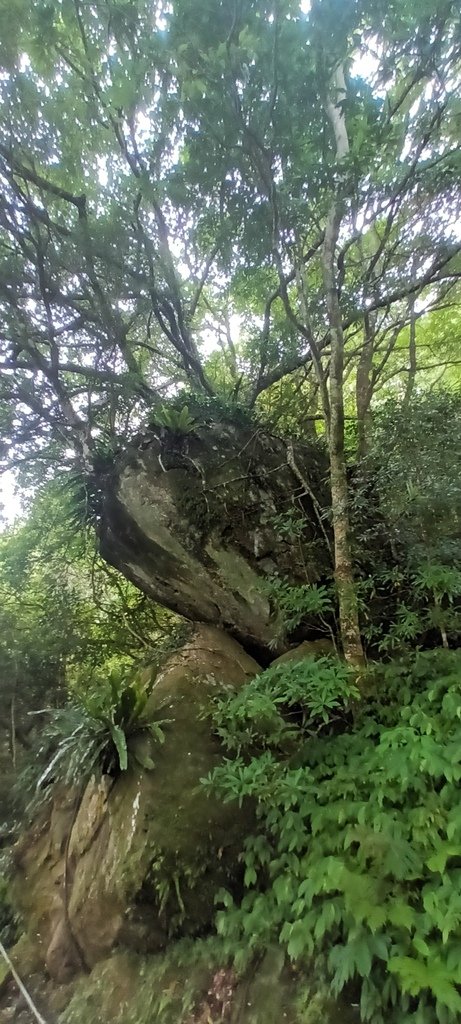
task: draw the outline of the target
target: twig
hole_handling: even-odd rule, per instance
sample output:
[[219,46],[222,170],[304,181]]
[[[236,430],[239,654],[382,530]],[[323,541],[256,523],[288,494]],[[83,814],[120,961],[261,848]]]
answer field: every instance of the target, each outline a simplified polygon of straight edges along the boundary
[[287,462],[292,471],[300,483],[304,488],[306,493],[311,499],[317,519],[325,540],[328,552],[332,557],[332,550],[330,540],[323,524],[322,511],[321,507],[307,480],[302,473],[295,460],[293,442],[289,441],[286,446],[287,450]]
[[19,989],[31,1011],[39,1024],[47,1024],[47,1023],[36,1007],[30,995],[15,969],[2,943],[0,941],[0,953],[5,961]]

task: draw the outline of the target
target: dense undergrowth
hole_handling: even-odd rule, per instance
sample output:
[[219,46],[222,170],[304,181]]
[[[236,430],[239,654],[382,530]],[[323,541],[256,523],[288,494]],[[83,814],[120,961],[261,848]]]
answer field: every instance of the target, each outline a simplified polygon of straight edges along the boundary
[[216,703],[216,727],[230,754],[205,782],[227,799],[255,799],[260,829],[247,839],[244,852],[246,894],[238,906],[230,893],[221,892],[217,925],[227,953],[240,964],[272,942],[279,942],[291,959],[305,965],[310,960],[329,976],[334,995],[346,989],[360,1004],[361,1020],[389,1024],[455,1024],[461,1012],[461,812],[458,793],[461,774],[461,654],[438,650],[416,654],[372,670],[374,696],[354,707],[356,691],[343,666],[332,660],[309,660],[269,669],[234,697]]

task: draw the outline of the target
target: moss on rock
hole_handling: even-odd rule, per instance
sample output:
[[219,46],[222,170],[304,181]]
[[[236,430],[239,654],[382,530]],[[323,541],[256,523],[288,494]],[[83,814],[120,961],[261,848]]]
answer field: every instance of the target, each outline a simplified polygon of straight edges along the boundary
[[222,961],[216,940],[200,940],[193,943],[178,943],[162,954],[150,957],[138,956],[132,953],[118,953],[97,965],[88,978],[82,978],[77,984],[69,1004],[59,1018],[58,1024],[146,1024],[247,1024],[359,1024],[358,1010],[344,1002],[338,1004],[329,997],[326,985],[289,966],[278,948],[270,948],[259,963],[252,963],[246,972],[239,977]]

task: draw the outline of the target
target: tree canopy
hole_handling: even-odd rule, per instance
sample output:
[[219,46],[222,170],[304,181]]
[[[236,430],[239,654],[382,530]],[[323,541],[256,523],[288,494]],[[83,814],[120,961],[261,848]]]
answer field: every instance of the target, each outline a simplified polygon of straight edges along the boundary
[[[101,443],[139,428],[147,410],[182,386],[254,405],[285,379],[311,396],[329,387],[331,329],[322,256],[332,201],[340,194],[331,270],[344,338],[344,358],[360,424],[365,421],[373,394],[400,357],[409,395],[419,365],[440,364],[440,353],[427,359],[427,311],[454,307],[461,268],[458,219],[460,170],[459,15],[457,3],[316,0],[311,6],[287,0],[225,3],[214,0],[162,2],[34,2],[26,11],[21,0],[3,18],[0,141],[2,189],[0,233],[2,461],[29,467],[38,456],[42,472]],[[336,103],[347,132],[347,148],[339,159],[331,112]],[[332,76],[340,66],[345,88],[332,96]],[[456,365],[456,353],[445,350],[444,359]]]

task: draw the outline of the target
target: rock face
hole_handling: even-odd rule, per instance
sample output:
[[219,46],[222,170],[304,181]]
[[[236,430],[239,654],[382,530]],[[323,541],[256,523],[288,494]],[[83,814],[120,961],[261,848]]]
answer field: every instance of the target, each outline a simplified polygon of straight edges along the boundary
[[[320,505],[329,503],[324,484],[326,470],[321,449],[307,446],[290,447],[282,439],[269,436],[254,427],[238,428],[220,423],[181,436],[165,430],[147,433],[115,460],[115,466],[98,478],[101,555],[155,601],[194,621],[207,622],[227,630],[257,657],[272,649],[279,627],[262,583],[275,572],[296,582],[312,583],[331,571],[331,562],[319,516]],[[301,532],[280,529],[280,518],[293,514],[304,522]]]
[[273,661],[272,666],[289,662],[299,662],[306,658],[319,658],[327,656],[334,656],[338,653],[332,639],[325,637],[308,641],[304,641],[300,644],[288,650]]
[[200,782],[222,756],[205,714],[218,687],[238,687],[259,670],[257,663],[232,639],[211,626],[198,627],[190,643],[169,658],[154,680],[148,708],[150,717],[163,723],[164,744],[143,738],[144,750],[131,750],[143,761],[148,754],[156,765],[149,772],[136,764],[114,780],[106,776],[91,780],[84,790],[55,798],[52,809],[25,838],[17,853],[16,895],[39,958],[53,979],[64,983],[78,971],[89,971],[118,944],[147,952],[162,949],[174,934],[195,935],[210,925],[214,913],[213,896],[219,886],[238,884],[238,854],[253,811],[219,803],[208,797]]

